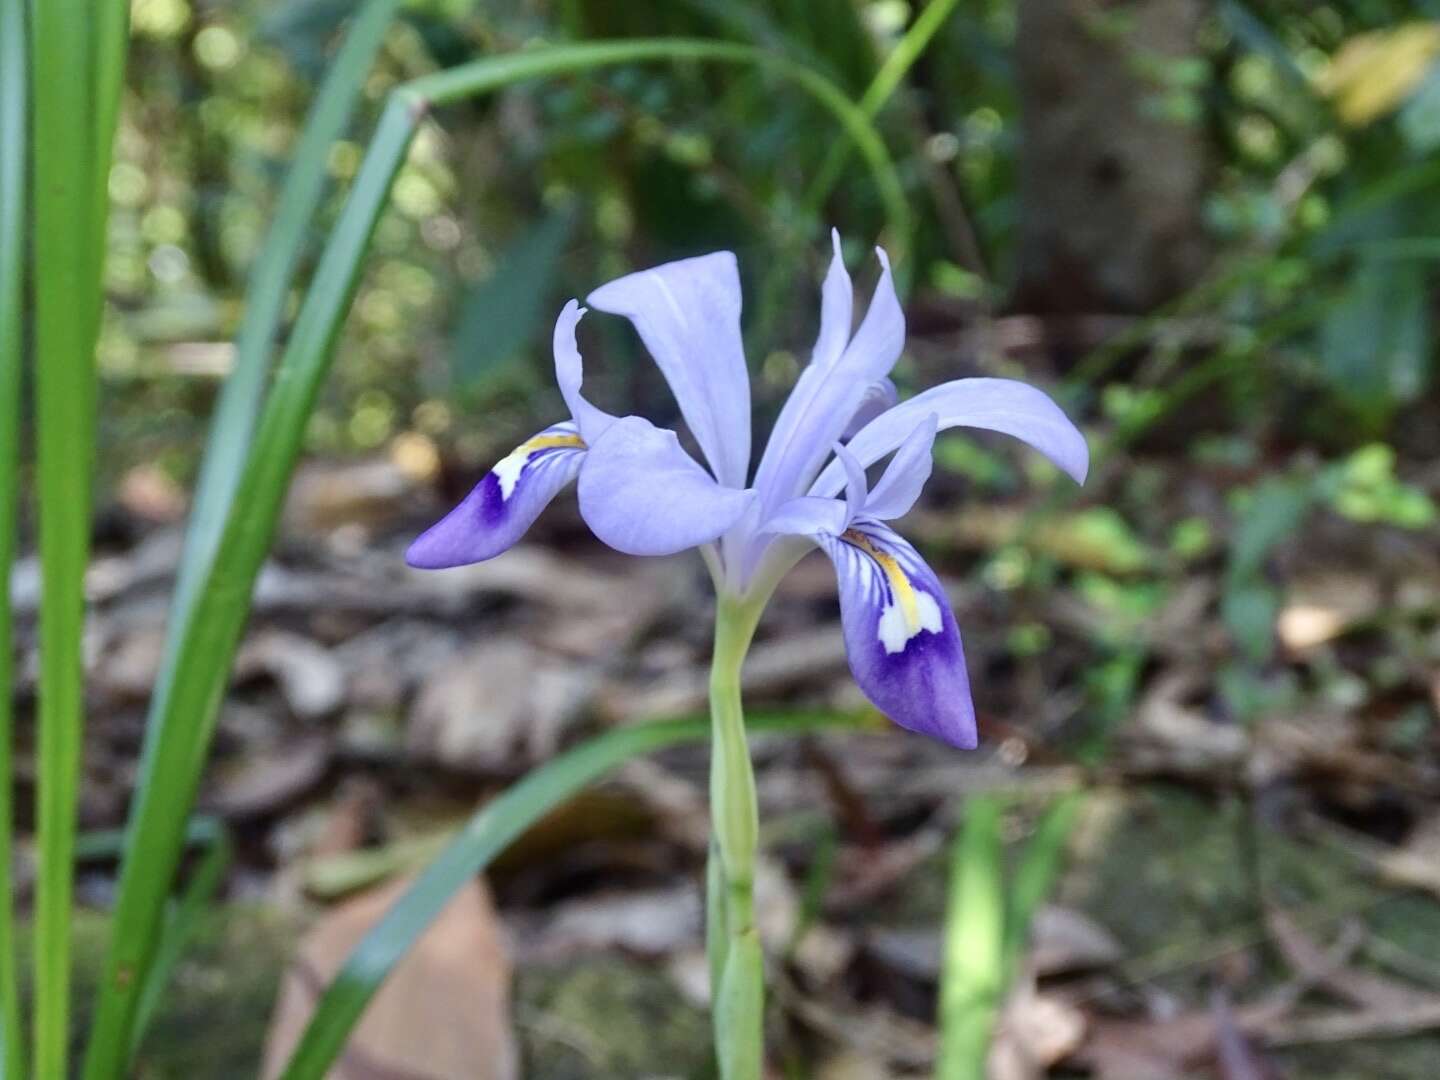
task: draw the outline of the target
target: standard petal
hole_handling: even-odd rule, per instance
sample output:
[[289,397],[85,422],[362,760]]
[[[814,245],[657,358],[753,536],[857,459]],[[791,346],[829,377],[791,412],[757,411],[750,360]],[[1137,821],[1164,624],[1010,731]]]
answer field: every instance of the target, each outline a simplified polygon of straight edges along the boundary
[[553,350],[557,382],[581,436],[588,443],[593,445],[616,418],[590,403],[582,396],[583,364],[576,340],[576,327],[586,311],[573,299],[564,306],[555,326],[553,336]]
[[822,285],[822,301],[819,333],[812,354],[811,363],[823,369],[831,366],[839,359],[851,337],[853,314],[853,285],[844,263],[839,230],[832,229],[832,259]]
[[885,521],[900,517],[909,512],[918,498],[933,469],[933,446],[938,426],[938,418],[932,413],[922,421],[901,445],[867,499],[864,510],[866,516]]
[[838,537],[821,535],[816,539],[835,565],[839,585],[842,620],[850,668],[863,692],[887,716],[901,726],[967,750],[977,746],[977,732],[961,639],[954,617],[938,579],[909,544],[884,525],[867,521],[854,524]]
[[591,449],[579,474],[578,491],[581,513],[595,534],[612,548],[633,555],[666,555],[695,547],[722,535],[742,516],[753,501],[753,492],[726,487],[718,483],[682,449],[674,432],[656,427],[640,417],[618,419]]
[[544,429],[499,462],[450,513],[416,539],[406,551],[406,563],[420,569],[440,569],[484,561],[502,553],[516,542],[560,490],[574,478],[587,451],[574,423],[567,422]]
[[670,385],[687,424],[719,480],[732,488],[744,488],[750,461],[750,408],[749,385],[740,331],[741,293],[736,259],[731,252],[722,252],[673,262],[612,281],[591,293],[588,300],[596,309],[629,317]]
[[817,364],[807,365],[779,416],[756,475],[756,487],[767,510],[772,511],[791,498],[804,493],[830,453],[834,442],[843,436],[874,385],[887,376],[901,353],[904,339],[904,318],[894,288],[887,256],[877,248],[882,270],[864,320],[836,362],[825,368]]
[[[866,467],[896,449],[928,414],[936,414],[940,431],[957,426],[975,427],[1010,434],[1028,443],[1079,483],[1083,483],[1088,470],[1089,455],[1085,438],[1054,401],[1043,392],[1020,381],[990,378],[969,378],[942,384],[903,402],[866,425],[847,445]],[[809,490],[810,495],[833,496],[845,485],[844,471],[837,461],[828,466]]]

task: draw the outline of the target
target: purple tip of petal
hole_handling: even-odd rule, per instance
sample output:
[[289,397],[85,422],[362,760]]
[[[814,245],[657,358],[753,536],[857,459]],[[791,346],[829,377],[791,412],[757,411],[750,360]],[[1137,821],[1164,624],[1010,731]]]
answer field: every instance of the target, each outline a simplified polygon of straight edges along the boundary
[[476,486],[466,498],[447,515],[416,538],[407,549],[404,559],[409,566],[419,569],[444,569],[484,561],[499,554],[509,546],[495,531],[495,526],[504,519],[504,505],[500,497],[499,483],[494,473],[488,473]]
[[962,641],[945,597],[937,587],[933,591],[917,581],[915,591],[931,596],[942,611],[942,629],[938,632],[923,632],[907,643],[901,652],[891,653],[870,634],[868,622],[853,631],[847,628],[847,649],[853,674],[867,697],[895,724],[962,749],[974,749],[979,742]]
[[505,551],[519,539],[559,491],[574,479],[586,452],[583,448],[566,445],[534,445],[546,437],[574,438],[575,426],[568,423],[551,426],[526,442],[481,479],[463,501],[409,545],[405,558],[408,565],[420,569],[443,569],[485,561]]

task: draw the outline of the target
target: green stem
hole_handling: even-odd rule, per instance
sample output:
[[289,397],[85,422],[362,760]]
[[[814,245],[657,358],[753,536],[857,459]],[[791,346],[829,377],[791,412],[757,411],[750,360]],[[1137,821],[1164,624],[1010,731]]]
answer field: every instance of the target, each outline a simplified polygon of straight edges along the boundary
[[[26,212],[26,115],[28,102],[25,10],[23,0],[0,0],[0,580],[8,583],[15,546],[20,485],[21,370],[24,352],[24,283]],[[19,997],[12,874],[13,854],[13,777],[14,663],[12,611],[8,586],[0,591],[0,1080],[18,1080],[23,1074],[23,1039]]]
[[718,604],[714,650],[710,680],[712,732],[711,801],[713,838],[707,875],[707,945],[710,966],[716,1051],[722,1080],[758,1080],[763,1070],[763,956],[754,917],[753,885],[758,833],[757,799],[741,699],[741,668],[763,606],[763,599],[738,600],[721,594]]

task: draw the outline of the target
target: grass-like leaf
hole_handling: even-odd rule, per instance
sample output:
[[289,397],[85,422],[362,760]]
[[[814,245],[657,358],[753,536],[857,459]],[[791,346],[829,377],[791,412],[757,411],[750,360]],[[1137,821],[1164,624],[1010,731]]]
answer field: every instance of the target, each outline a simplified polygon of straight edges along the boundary
[[[26,246],[26,196],[28,160],[26,133],[29,64],[24,0],[0,0],[0,579],[8,583],[15,550],[20,481],[19,453],[24,335],[24,269]],[[13,802],[14,676],[13,620],[9,587],[0,590],[0,1078],[20,1079],[24,1066],[23,1038],[19,996],[12,875],[14,812]]]
[[[236,362],[222,389],[209,430],[175,590],[166,651],[172,655],[187,628],[197,586],[212,558],[235,495],[260,408],[295,272],[311,238],[311,226],[328,185],[328,156],[334,143],[345,133],[387,30],[402,0],[367,0],[355,16],[320,87],[296,147],[264,241],[247,280],[244,310],[236,339]],[[173,677],[176,669],[171,661],[162,665],[162,678]]]
[[[281,1080],[317,1080],[326,1075],[364,1009],[390,971],[456,893],[530,826],[588,785],[626,761],[678,743],[706,740],[710,733],[709,720],[693,719],[648,724],[615,730],[586,742],[535,770],[478,812],[357,946],[321,998]],[[796,713],[751,716],[746,723],[755,731],[802,733],[825,728],[868,725],[873,714]]]
[[35,892],[34,1073],[39,1076],[67,1076],[73,859],[83,724],[83,587],[89,547],[96,394],[95,344],[100,318],[100,277],[105,223],[104,178],[108,172],[123,62],[127,6],[87,0],[50,0],[30,6],[31,129],[45,134],[31,146],[34,192],[33,231],[29,257],[33,273],[37,467],[39,482],[39,539],[43,584],[41,612],[36,826],[39,860]]

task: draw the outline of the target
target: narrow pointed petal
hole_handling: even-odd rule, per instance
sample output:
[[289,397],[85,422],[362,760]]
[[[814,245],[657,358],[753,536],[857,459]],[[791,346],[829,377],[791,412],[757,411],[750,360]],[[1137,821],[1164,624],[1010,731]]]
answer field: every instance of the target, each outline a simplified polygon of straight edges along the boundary
[[416,539],[406,552],[406,563],[420,569],[440,569],[484,561],[504,552],[519,539],[559,491],[574,478],[587,451],[574,423],[561,423],[542,430],[498,463],[450,513]]
[[853,525],[838,537],[822,535],[816,538],[836,567],[848,660],[859,687],[878,709],[899,725],[966,750],[977,746],[977,733],[961,637],[939,580],[909,544],[884,525],[867,521]]
[[829,367],[838,361],[851,337],[853,320],[853,285],[843,260],[840,236],[837,230],[832,229],[832,260],[822,285],[822,301],[819,333],[812,354],[811,363],[822,369]]
[[887,377],[869,385],[855,413],[851,418],[842,435],[842,439],[848,440],[872,420],[895,406],[898,400],[898,391],[893,381]]
[[589,403],[582,395],[583,364],[576,340],[576,327],[586,311],[573,299],[565,305],[555,325],[553,337],[553,350],[557,382],[581,436],[589,444],[593,444],[615,420],[613,416]]
[[864,511],[865,515],[885,522],[907,514],[918,498],[933,469],[933,446],[938,427],[938,417],[932,413],[919,424],[897,451],[867,499]]
[[676,433],[655,427],[640,417],[618,419],[589,451],[578,478],[579,508],[588,525],[602,541],[620,552],[637,555],[668,555],[704,544],[724,534],[753,503],[753,493],[720,485],[680,446]]
[[[866,467],[896,449],[928,414],[936,414],[940,431],[961,425],[1010,434],[1028,443],[1080,484],[1088,473],[1089,453],[1084,436],[1052,399],[1042,391],[1018,381],[990,378],[969,378],[942,384],[903,402],[866,425],[846,445]],[[841,490],[845,483],[843,467],[832,462],[810,488],[811,495],[831,496]]]
[[729,252],[722,252],[678,261],[622,277],[595,290],[587,299],[596,309],[629,317],[670,385],[687,424],[719,481],[734,488],[744,488],[750,461],[750,408],[749,385],[740,332],[741,292],[735,256]]
[[856,458],[841,444],[835,444],[835,453],[846,474],[845,500],[847,511],[846,524],[854,520],[865,508],[868,496],[867,480],[864,468]]
[[879,254],[882,270],[864,320],[835,363],[826,368],[815,364],[806,367],[782,410],[756,475],[756,487],[767,511],[772,511],[791,498],[805,493],[831,451],[834,442],[844,435],[873,385],[888,376],[903,349],[904,321],[887,259],[882,250]]
[[893,276],[888,257],[883,249],[875,248],[882,269],[865,316],[842,357],[842,364],[854,378],[862,379],[867,389],[870,384],[888,375],[895,365],[903,349],[905,334],[905,319],[893,282]]

